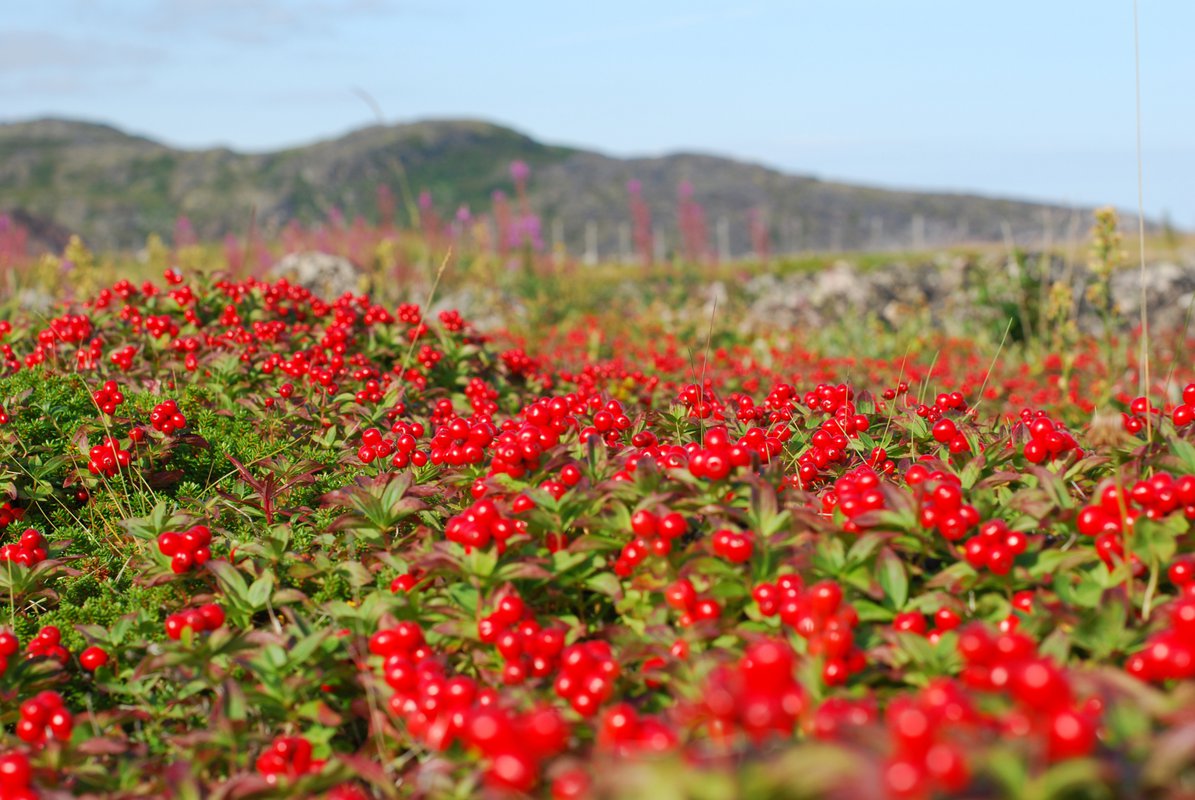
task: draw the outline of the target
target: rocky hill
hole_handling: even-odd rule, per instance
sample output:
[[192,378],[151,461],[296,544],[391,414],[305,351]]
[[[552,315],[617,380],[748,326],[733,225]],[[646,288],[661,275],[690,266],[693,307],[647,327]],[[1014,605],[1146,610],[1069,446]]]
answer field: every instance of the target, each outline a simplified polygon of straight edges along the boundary
[[478,121],[444,120],[365,128],[335,139],[270,153],[239,153],[228,149],[180,150],[105,125],[53,119],[0,125],[0,211],[15,211],[77,231],[97,247],[135,247],[152,231],[168,236],[178,215],[186,215],[201,238],[245,233],[253,216],[260,231],[275,232],[292,219],[310,223],[328,219],[334,209],[348,218],[377,219],[377,186],[387,184],[398,198],[428,191],[439,214],[449,218],[462,203],[477,211],[489,208],[493,191],[514,193],[508,165],[518,159],[530,166],[529,201],[541,218],[547,243],[562,242],[570,252],[610,258],[631,251],[631,226],[627,182],[637,180],[653,221],[654,249],[666,252],[679,248],[677,187],[687,181],[703,211],[711,250],[737,256],[752,251],[750,215],[764,220],[773,251],[931,248],[963,242],[1000,241],[1010,234],[1020,243],[1086,231],[1086,211],[969,195],[884,190],[787,174],[764,166],[709,155],[677,154],[654,158],[617,159],[592,152],[545,144],[509,128]]

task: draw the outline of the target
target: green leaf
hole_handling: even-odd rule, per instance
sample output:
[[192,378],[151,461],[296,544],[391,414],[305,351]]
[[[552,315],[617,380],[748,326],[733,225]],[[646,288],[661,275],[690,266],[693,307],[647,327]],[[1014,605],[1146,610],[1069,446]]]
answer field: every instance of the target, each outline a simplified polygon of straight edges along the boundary
[[560,550],[552,554],[552,572],[558,576],[562,573],[566,572],[583,563],[590,555],[585,552],[577,552],[569,550]]
[[898,647],[902,653],[906,655],[909,661],[918,666],[923,667],[930,664],[934,659],[934,648],[925,637],[915,633],[900,632],[895,635]]
[[1170,448],[1174,454],[1182,463],[1184,470],[1187,474],[1195,474],[1195,446],[1181,438],[1176,437],[1172,437],[1169,441]]
[[892,610],[866,599],[861,598],[853,601],[851,604],[855,609],[861,622],[886,622],[892,620],[894,615]]
[[1040,551],[1030,556],[1029,572],[1032,577],[1039,578],[1064,572],[1070,572],[1073,567],[1092,561],[1096,557],[1090,549],[1083,548],[1075,550],[1069,550],[1049,549]]
[[247,717],[246,700],[240,684],[234,680],[228,679],[222,685],[220,692],[224,716],[230,720],[237,721],[244,721]]
[[621,582],[617,576],[610,572],[600,572],[586,579],[586,587],[617,600],[621,598],[623,594]]
[[1105,784],[1101,780],[1101,765],[1093,758],[1079,758],[1063,761],[1052,766],[1045,774],[1038,777],[1028,789],[1026,796],[1042,798],[1046,800],[1053,798],[1112,796],[1102,790]]
[[[1104,589],[1101,579],[1093,574],[1091,570],[1080,570],[1076,572],[1062,572],[1056,573],[1053,583],[1054,590],[1064,603],[1085,608],[1093,608],[1098,605],[1103,594]],[[1103,564],[1093,567],[1097,570],[1104,570]]]
[[860,536],[851,546],[846,555],[846,561],[853,565],[861,564],[867,561],[870,557],[885,541],[885,537],[873,532],[869,532]]
[[308,659],[328,637],[328,630],[320,630],[302,638],[290,647],[288,654],[289,660],[292,665],[304,666]]
[[1042,642],[1039,648],[1040,655],[1051,657],[1060,665],[1066,664],[1069,658],[1070,650],[1070,637],[1068,633],[1060,628],[1055,628]]
[[889,548],[884,548],[877,559],[878,580],[890,607],[898,611],[904,607],[908,599],[908,577],[903,562],[898,555]]
[[1182,514],[1173,514],[1162,520],[1151,520],[1143,516],[1138,519],[1133,529],[1132,550],[1140,559],[1151,565],[1164,565],[1169,563],[1177,550],[1177,538],[1187,531],[1189,524]]
[[1104,659],[1121,649],[1124,640],[1127,617],[1127,611],[1123,603],[1113,601],[1102,603],[1076,627],[1073,633],[1073,641],[1091,652],[1094,658]]
[[221,585],[225,594],[244,604],[248,604],[249,587],[240,571],[227,561],[221,560],[208,561],[207,567],[214,574]]
[[470,574],[482,578],[487,578],[492,575],[497,566],[498,556],[493,548],[480,549],[474,548],[465,558],[463,564],[465,568]]
[[837,576],[843,569],[845,565],[845,549],[841,540],[837,537],[832,536],[821,539],[813,557],[814,566],[819,572],[832,576]]
[[248,590],[247,597],[249,604],[254,608],[261,608],[265,607],[271,595],[275,579],[272,571],[266,571],[254,581]]

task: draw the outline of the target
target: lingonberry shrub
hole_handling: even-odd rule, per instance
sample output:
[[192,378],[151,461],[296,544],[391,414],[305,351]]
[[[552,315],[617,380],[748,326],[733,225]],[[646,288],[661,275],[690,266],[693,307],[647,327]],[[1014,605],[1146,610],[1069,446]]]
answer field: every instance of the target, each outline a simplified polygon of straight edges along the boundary
[[[527,336],[379,296],[348,293],[332,300],[241,263],[216,277],[120,280],[43,318],[21,315],[0,323],[0,382],[8,418],[0,432],[0,529],[0,589],[12,631],[0,632],[0,693],[15,703],[0,740],[0,795],[277,796],[376,797],[399,793],[577,798],[675,792],[705,782],[723,793],[816,796],[1026,796],[1059,787],[1086,796],[1160,796],[1195,779],[1181,747],[1195,661],[1193,377],[1181,346],[1157,339],[1152,384],[1132,358],[1114,368],[1095,344],[1037,357],[1037,341],[1012,349],[916,330],[919,346],[888,357],[818,353],[812,331],[716,329],[703,355],[656,310],[612,326],[562,312]],[[384,290],[408,288],[404,249],[340,220],[318,231],[287,229],[287,247],[342,246],[396,270]],[[257,242],[227,248],[236,259],[273,251]],[[178,263],[202,257],[178,247]]]

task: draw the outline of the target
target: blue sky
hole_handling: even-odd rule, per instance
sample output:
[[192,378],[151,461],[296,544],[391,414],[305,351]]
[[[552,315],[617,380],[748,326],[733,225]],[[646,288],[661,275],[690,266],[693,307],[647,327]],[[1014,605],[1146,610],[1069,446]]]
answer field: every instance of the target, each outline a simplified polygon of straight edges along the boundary
[[[998,3],[927,0],[702,2],[698,0],[510,2],[467,0],[42,0],[10,5],[0,23],[0,120],[53,115],[104,121],[177,145],[259,150],[327,138],[375,120],[356,89],[373,96],[388,122],[447,116],[483,118],[511,125],[547,141],[588,146],[619,156],[695,150],[738,156],[796,172],[890,186],[958,189],[1079,204],[1111,203],[1134,209],[1137,202],[1131,0],[1004,0]],[[1185,0],[1141,0],[1142,86],[1146,211],[1195,230],[1195,46],[1195,3]]]

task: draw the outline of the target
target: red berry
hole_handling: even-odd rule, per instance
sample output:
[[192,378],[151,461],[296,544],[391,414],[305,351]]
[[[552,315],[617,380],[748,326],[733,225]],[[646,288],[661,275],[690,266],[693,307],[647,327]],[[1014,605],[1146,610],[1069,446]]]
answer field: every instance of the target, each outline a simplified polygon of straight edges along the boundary
[[97,646],[90,646],[82,651],[79,655],[80,664],[85,670],[93,672],[108,663],[109,659],[108,653],[103,649]]

